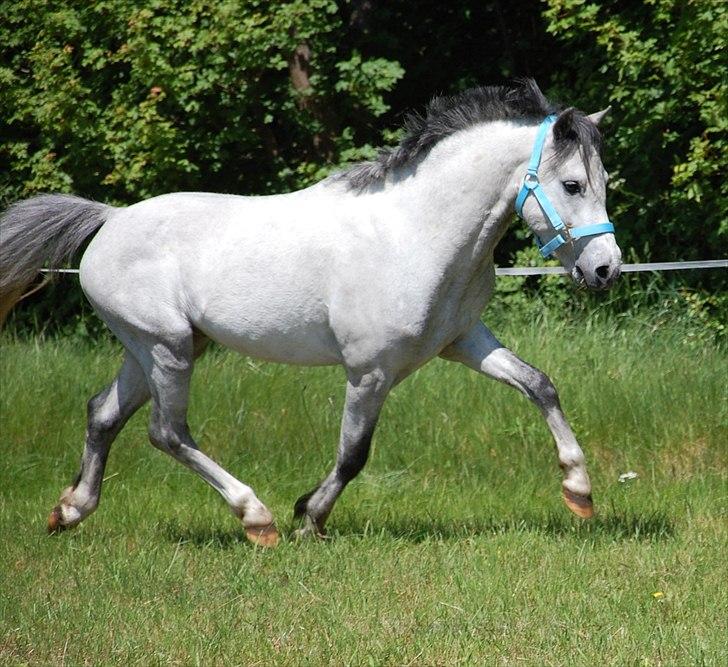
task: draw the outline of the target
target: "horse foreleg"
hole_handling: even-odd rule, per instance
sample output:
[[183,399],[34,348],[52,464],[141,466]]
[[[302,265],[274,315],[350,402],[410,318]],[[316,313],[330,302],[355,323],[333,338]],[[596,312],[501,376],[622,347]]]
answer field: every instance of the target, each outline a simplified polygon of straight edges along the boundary
[[531,400],[542,412],[556,443],[560,465],[564,472],[563,489],[564,502],[571,511],[583,518],[590,518],[593,514],[591,488],[584,455],[562,411],[557,392],[551,381],[544,373],[524,362],[510,350],[503,346],[481,322],[441,352],[443,358],[459,362],[479,372],[516,388]]
[[392,384],[386,373],[378,370],[362,374],[351,374],[347,383],[345,405],[343,413],[339,444],[336,463],[329,475],[312,491],[299,498],[294,507],[294,517],[303,518],[304,524],[295,534],[299,537],[323,535],[324,525],[337,499],[348,483],[361,471],[367,460],[374,430],[383,404]]
[[105,389],[88,402],[88,417],[84,451],[82,457],[81,468],[73,485],[64,490],[58,504],[52,511],[48,520],[48,528],[50,532],[56,532],[76,525],[96,509],[99,502],[104,471],[109,451],[115,438],[128,419],[149,399],[149,392],[147,383],[141,368],[133,358],[127,354],[117,378]]

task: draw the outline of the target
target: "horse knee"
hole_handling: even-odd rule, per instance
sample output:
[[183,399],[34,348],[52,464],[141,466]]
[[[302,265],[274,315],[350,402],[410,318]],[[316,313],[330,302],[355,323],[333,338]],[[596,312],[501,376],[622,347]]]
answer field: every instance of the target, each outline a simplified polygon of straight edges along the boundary
[[154,447],[163,451],[170,451],[173,440],[171,436],[170,429],[161,423],[154,421],[149,424],[148,433],[149,441]]
[[536,369],[532,369],[532,376],[528,385],[528,392],[531,398],[542,408],[548,408],[559,405],[559,399],[557,390],[548,376],[544,373]]

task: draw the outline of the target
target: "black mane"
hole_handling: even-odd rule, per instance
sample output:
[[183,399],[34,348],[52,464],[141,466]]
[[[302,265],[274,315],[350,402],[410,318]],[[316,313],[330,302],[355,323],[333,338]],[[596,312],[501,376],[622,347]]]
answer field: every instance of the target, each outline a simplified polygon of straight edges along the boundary
[[[538,124],[548,115],[562,112],[562,107],[549,102],[542,93],[533,79],[525,79],[512,86],[485,86],[472,88],[453,96],[436,97],[428,105],[424,114],[412,113],[407,115],[404,122],[405,136],[397,146],[381,149],[374,160],[355,164],[337,176],[354,189],[362,189],[385,178],[391,171],[408,163],[443,139],[479,123],[513,119],[521,119]],[[565,122],[556,123],[562,128],[559,132],[555,129],[557,159],[562,159],[578,148],[582,149],[584,155],[588,155],[591,148],[600,151],[601,141],[598,129],[582,112],[570,108],[563,112]]]

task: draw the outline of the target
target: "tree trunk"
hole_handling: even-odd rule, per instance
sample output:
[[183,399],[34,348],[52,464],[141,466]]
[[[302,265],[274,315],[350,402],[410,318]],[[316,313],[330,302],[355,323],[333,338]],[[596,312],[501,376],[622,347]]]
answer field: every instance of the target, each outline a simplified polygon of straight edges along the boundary
[[312,142],[316,155],[332,162],[335,156],[335,149],[332,137],[334,133],[334,119],[330,112],[325,109],[316,93],[311,86],[309,73],[312,53],[310,48],[306,42],[302,42],[295,49],[288,62],[291,82],[298,95],[298,103],[300,108],[310,113],[322,126],[323,130],[314,132]]

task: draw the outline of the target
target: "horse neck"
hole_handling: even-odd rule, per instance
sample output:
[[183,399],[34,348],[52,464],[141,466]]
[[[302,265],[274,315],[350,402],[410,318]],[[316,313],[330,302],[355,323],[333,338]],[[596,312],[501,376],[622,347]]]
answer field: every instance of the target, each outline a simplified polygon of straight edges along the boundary
[[404,174],[399,174],[390,192],[404,212],[408,235],[413,243],[422,242],[437,253],[446,263],[464,261],[478,265],[491,255],[511,219],[516,195],[523,175],[535,133],[535,128],[506,122],[496,122],[464,130],[436,144],[426,157]]

